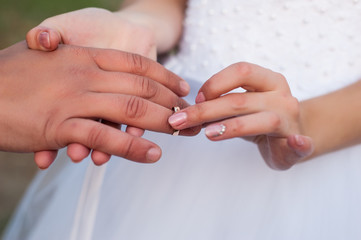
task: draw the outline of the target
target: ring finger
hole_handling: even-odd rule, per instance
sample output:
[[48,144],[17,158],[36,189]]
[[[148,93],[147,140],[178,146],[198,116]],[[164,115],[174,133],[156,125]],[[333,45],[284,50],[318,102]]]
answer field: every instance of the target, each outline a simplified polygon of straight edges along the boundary
[[272,112],[261,112],[257,113],[233,118],[222,121],[208,125],[205,130],[205,133],[208,138],[215,141],[239,137],[254,136],[258,135],[271,134],[278,135],[280,123],[280,119],[278,115]]

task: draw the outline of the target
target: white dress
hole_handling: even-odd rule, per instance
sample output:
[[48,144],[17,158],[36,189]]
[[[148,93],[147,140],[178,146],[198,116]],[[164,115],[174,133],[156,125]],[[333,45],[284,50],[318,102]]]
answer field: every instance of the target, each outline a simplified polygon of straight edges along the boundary
[[[29,188],[4,236],[5,240],[29,239],[36,240],[48,239],[95,240],[101,239],[150,240],[315,240],[361,239],[361,147],[357,146],[322,156],[306,163],[300,164],[285,172],[271,170],[264,163],[255,145],[238,138],[220,142],[210,142],[202,133],[195,137],[178,137],[148,132],[145,137],[159,143],[163,150],[163,157],[157,164],[144,165],[114,157],[108,164],[97,168],[88,159],[79,164],[72,164],[63,151],[50,169],[39,173]],[[213,74],[234,62],[245,61],[252,62],[282,73],[288,80],[294,96],[304,99],[316,96],[340,88],[361,78],[361,1],[354,0],[190,0],[185,21],[185,30],[178,53],[167,60],[166,66],[190,81],[194,93]],[[188,98],[194,103],[194,94]]]

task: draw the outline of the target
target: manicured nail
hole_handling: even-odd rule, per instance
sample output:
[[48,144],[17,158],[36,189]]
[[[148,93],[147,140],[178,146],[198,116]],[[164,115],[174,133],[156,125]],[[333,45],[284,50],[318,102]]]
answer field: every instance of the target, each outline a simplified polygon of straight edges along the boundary
[[188,94],[190,90],[190,88],[189,84],[185,81],[181,81],[180,84],[180,88],[183,93]]
[[203,92],[199,92],[195,100],[195,101],[197,104],[200,103],[204,102],[206,100],[204,95]]
[[297,145],[301,147],[305,144],[304,139],[299,135],[295,135],[294,138]]
[[169,117],[168,121],[170,125],[174,126],[175,127],[179,126],[184,123],[186,122],[187,118],[187,114],[184,112],[179,112],[181,113],[176,113]]
[[42,47],[48,49],[50,49],[50,36],[48,32],[41,32],[39,35],[39,42]]
[[146,155],[146,158],[147,162],[155,162],[159,160],[161,156],[161,151],[159,149],[155,148],[150,148],[152,149],[149,149]]
[[213,125],[207,126],[205,130],[205,133],[207,137],[216,137],[220,136],[224,134],[226,130],[226,126],[222,124],[215,124]]

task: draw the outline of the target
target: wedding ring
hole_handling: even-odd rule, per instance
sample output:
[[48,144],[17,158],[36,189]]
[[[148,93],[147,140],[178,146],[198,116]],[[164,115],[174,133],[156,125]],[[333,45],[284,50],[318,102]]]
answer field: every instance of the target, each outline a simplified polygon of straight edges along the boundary
[[223,135],[224,134],[226,130],[226,126],[222,124],[221,125],[221,130],[219,132],[219,136]]
[[[175,113],[180,110],[180,107],[176,106],[171,109],[175,112],[173,113]],[[171,135],[175,136],[178,136],[180,132],[180,130],[174,130],[173,134]]]
[[176,106],[177,107],[172,107],[172,109],[175,113],[176,112],[180,110],[180,107]]

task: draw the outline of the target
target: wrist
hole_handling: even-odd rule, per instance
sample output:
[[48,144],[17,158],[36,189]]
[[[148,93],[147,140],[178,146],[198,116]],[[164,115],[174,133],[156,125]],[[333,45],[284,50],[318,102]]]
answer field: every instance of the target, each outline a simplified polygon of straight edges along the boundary
[[120,20],[122,21],[126,20],[135,25],[142,27],[148,31],[148,35],[152,38],[158,53],[164,53],[172,49],[179,41],[182,31],[182,26],[184,7],[183,5],[175,4],[173,0],[168,2],[159,1],[159,3],[155,3],[148,1],[140,1],[127,6],[121,10],[115,13]]
[[147,19],[147,16],[137,13],[125,11],[121,11],[117,12],[114,12],[115,20],[115,25],[114,29],[118,29],[117,35],[114,40],[125,47],[122,50],[135,53],[154,59],[156,58],[158,47],[154,26],[151,21]]

